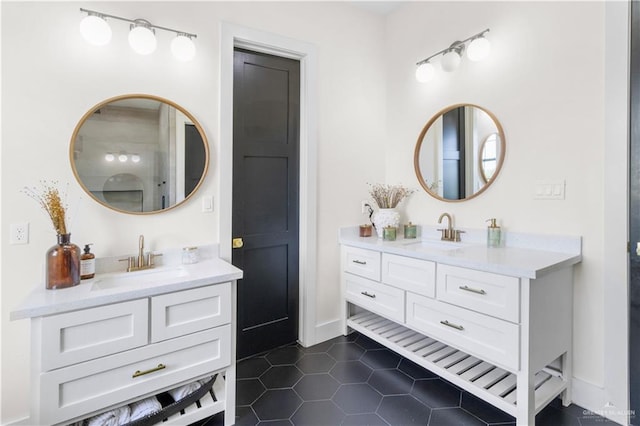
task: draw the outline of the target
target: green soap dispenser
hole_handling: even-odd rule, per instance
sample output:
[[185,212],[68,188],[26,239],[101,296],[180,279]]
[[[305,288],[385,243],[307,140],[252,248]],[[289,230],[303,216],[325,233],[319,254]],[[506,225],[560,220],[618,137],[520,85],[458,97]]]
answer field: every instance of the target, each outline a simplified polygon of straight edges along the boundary
[[487,246],[494,248],[501,246],[501,229],[496,223],[496,218],[491,218],[485,221],[490,223],[487,229]]

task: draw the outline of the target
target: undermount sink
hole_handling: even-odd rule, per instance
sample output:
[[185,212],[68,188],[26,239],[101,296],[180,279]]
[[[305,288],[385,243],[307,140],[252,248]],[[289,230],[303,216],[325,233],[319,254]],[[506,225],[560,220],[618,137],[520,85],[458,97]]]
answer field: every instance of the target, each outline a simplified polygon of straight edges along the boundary
[[96,278],[93,283],[91,290],[104,290],[116,288],[123,286],[142,285],[152,284],[156,282],[163,282],[177,278],[186,277],[189,273],[182,267],[174,267],[172,268],[162,268],[114,274]]
[[469,244],[461,242],[449,241],[438,240],[432,239],[422,239],[404,243],[405,246],[410,246],[414,248],[424,249],[428,249],[444,251],[454,250],[470,246]]

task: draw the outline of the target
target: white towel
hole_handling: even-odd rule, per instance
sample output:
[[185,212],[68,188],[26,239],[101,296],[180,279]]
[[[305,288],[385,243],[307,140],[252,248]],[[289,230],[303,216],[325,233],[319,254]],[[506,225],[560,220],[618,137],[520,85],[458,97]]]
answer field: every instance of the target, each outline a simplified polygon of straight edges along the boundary
[[130,404],[131,414],[130,421],[134,421],[162,410],[162,406],[155,396],[153,396]]
[[173,397],[174,401],[178,401],[185,397],[194,392],[202,386],[198,381],[196,381],[168,391],[169,394]]
[[129,422],[131,413],[130,408],[127,404],[125,406],[114,409],[93,417],[87,420],[87,426],[116,426],[123,425]]

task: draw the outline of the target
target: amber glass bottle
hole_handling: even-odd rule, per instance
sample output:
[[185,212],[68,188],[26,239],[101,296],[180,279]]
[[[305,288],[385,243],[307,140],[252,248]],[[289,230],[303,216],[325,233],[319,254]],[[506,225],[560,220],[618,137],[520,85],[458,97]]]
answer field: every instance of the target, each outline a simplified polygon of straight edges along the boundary
[[80,283],[80,248],[70,241],[70,233],[57,235],[58,243],[48,250],[46,260],[46,289],[57,289],[75,286]]

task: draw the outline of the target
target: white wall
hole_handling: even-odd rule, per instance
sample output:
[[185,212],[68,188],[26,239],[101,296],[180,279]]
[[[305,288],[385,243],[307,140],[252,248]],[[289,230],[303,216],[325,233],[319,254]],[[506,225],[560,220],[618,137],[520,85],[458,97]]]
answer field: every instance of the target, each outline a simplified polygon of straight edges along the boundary
[[[359,203],[368,181],[381,181],[384,176],[384,158],[381,154],[385,135],[384,27],[382,18],[340,3],[152,2],[110,2],[85,4],[68,2],[2,2],[2,115],[1,168],[2,210],[1,227],[2,389],[2,425],[28,416],[29,374],[29,321],[9,322],[9,313],[34,287],[41,285],[44,253],[56,241],[50,222],[34,201],[19,192],[23,186],[37,184],[41,178],[69,184],[72,241],[81,244],[92,242],[97,257],[136,252],[137,234],[144,234],[148,248],[157,249],[219,242],[219,204],[210,214],[200,213],[201,195],[213,195],[217,203],[219,167],[215,154],[219,151],[218,130],[219,33],[222,20],[316,44],[318,51],[318,266],[316,305],[317,325],[338,319],[337,295],[339,290],[337,236],[338,227],[360,222]],[[85,112],[104,99],[127,93],[148,93],[170,99],[185,108],[201,123],[208,138],[212,155],[209,173],[198,194],[185,205],[160,215],[138,216],[117,213],[100,206],[81,192],[69,165],[68,150],[72,131]],[[131,52],[126,43],[127,23],[112,21],[114,36],[109,46],[98,48],[90,46],[79,36],[80,6],[130,18],[144,18],[155,24],[197,33],[198,56],[187,65],[173,60],[168,49],[170,34],[158,31],[159,49],[152,56],[143,57]],[[29,245],[8,245],[9,224],[24,221],[31,223]]]
[[[388,125],[386,182],[401,182],[419,187],[410,166],[417,134],[434,113],[451,104],[475,103],[494,113],[504,127],[507,148],[503,169],[494,184],[478,198],[462,203],[441,202],[420,191],[404,206],[407,218],[417,223],[434,224],[444,210],[453,214],[458,227],[483,228],[486,218],[497,217],[504,230],[535,233],[582,235],[584,260],[575,270],[574,305],[574,365],[575,401],[592,410],[603,410],[605,402],[612,402],[608,415],[626,409],[626,362],[625,325],[626,299],[619,296],[604,308],[604,292],[616,288],[616,295],[624,295],[627,274],[624,269],[605,275],[605,270],[625,265],[626,209],[624,170],[626,166],[625,95],[626,90],[625,49],[627,21],[626,2],[606,6],[615,9],[605,28],[605,2],[419,2],[407,4],[387,20],[388,89],[387,93]],[[464,59],[457,72],[439,74],[439,79],[426,84],[417,83],[413,75],[416,62],[460,39],[470,36],[490,27],[491,55],[485,62],[474,63]],[[561,201],[534,200],[534,181],[545,179],[566,180],[566,198]],[[605,89],[605,29],[618,45],[607,46],[615,51],[616,67],[608,67],[608,85]],[[609,314],[620,320],[617,332],[610,324],[607,330],[609,349],[605,347],[605,318]],[[610,128],[611,117],[605,117],[605,100],[618,114],[616,128]],[[605,199],[618,210],[609,209],[609,220],[605,221]],[[605,243],[605,231],[618,236]],[[605,90],[615,90],[615,97],[605,95]],[[605,189],[605,163],[609,170]],[[605,377],[605,351],[609,376]]]

